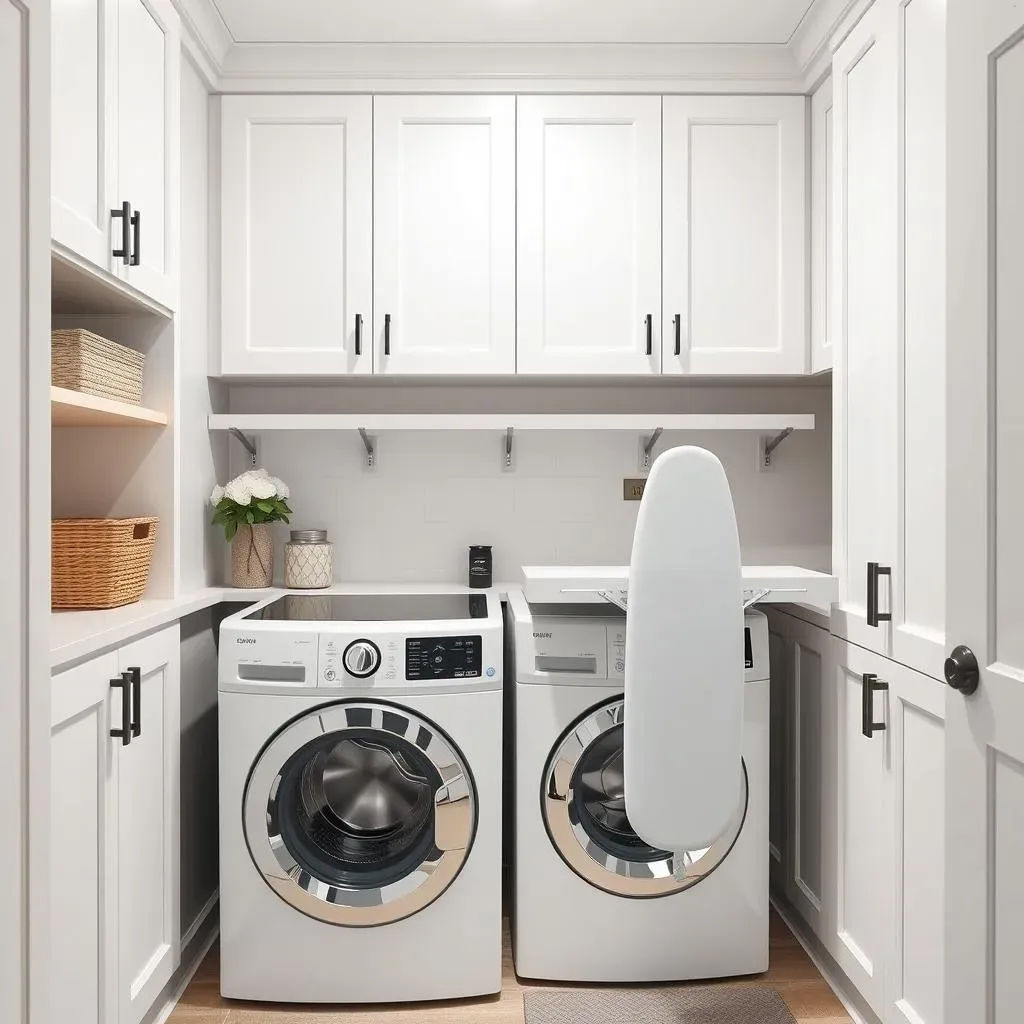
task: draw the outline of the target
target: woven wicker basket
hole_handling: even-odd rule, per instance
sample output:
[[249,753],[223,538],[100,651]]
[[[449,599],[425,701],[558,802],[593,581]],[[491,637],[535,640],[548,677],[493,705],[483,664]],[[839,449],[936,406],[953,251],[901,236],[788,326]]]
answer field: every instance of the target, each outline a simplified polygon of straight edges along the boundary
[[82,329],[52,331],[51,337],[51,376],[53,385],[96,396],[115,399],[130,404],[141,405],[145,355],[127,347]]
[[159,520],[154,517],[123,519],[53,519],[51,534],[52,576],[52,609],[101,609],[122,606],[139,600],[147,585],[153,549]]

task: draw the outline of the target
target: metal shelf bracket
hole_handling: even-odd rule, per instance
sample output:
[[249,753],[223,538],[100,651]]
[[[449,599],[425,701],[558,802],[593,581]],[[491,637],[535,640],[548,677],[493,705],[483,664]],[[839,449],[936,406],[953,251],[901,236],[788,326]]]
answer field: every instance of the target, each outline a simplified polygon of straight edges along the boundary
[[507,427],[505,432],[504,443],[504,468],[507,470],[513,470],[513,441],[514,427]]
[[364,445],[366,452],[366,468],[371,469],[375,468],[376,460],[376,454],[374,440],[367,433],[366,428],[358,427],[358,433]]
[[240,442],[248,453],[250,457],[252,467],[255,468],[258,463],[258,452],[256,438],[250,438],[238,428],[234,427],[230,427],[228,432]]
[[640,441],[641,452],[640,459],[640,467],[641,471],[645,471],[649,470],[651,463],[651,457],[655,446],[663,433],[663,427],[658,427],[647,437],[642,437]]
[[760,440],[759,464],[761,469],[767,470],[772,468],[772,457],[774,452],[784,440],[790,436],[794,431],[794,427],[787,427],[771,439],[763,436]]

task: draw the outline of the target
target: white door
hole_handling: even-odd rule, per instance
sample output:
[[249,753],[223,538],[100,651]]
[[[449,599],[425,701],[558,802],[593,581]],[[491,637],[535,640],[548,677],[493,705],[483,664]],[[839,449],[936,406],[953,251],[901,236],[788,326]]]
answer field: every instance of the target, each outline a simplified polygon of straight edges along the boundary
[[877,1015],[884,1018],[887,972],[892,946],[895,831],[891,788],[888,777],[888,730],[891,720],[889,691],[879,687],[890,685],[889,670],[893,664],[862,648],[836,640],[835,686],[837,738],[836,750],[835,837],[838,852],[835,859],[834,904],[831,911],[829,951]]
[[178,861],[179,811],[179,634],[177,626],[129,644],[118,652],[118,673],[127,673],[132,681],[132,735],[130,744],[120,748],[117,778],[117,885],[118,1024],[139,1024],[177,967],[180,958]]
[[811,372],[817,373],[832,369],[833,363],[833,348],[832,344],[834,284],[834,177],[833,86],[831,76],[816,90],[811,99],[811,265],[810,269],[811,291]]
[[515,98],[511,96],[381,96],[374,98],[374,367],[376,373],[511,374],[515,369]]
[[111,737],[111,729],[120,729],[123,700],[131,701],[127,693],[111,686],[111,680],[119,681],[116,656],[111,654],[88,662],[53,677],[51,682],[50,791],[50,873],[49,1020],[88,1024],[109,1024],[117,1021],[117,1004],[114,989],[117,962],[112,954],[116,935],[112,930],[117,906],[117,866],[115,770],[121,739]]
[[113,84],[116,0],[51,0],[51,236],[55,242],[103,270],[110,270],[112,257],[110,208],[115,199],[107,193],[113,167],[110,133],[113,122]]
[[222,303],[222,372],[227,375],[346,375],[372,372],[372,99],[367,96],[227,96],[222,99],[221,191]]
[[[1021,528],[1024,488],[1020,454],[1024,446],[1024,287],[1024,115],[1024,7],[1016,0],[948,0],[948,191],[947,506],[947,633],[950,643],[970,647],[980,667],[980,686],[971,696],[950,688],[946,697],[946,917],[945,1010],[947,1022],[984,1021],[1005,1024],[1019,1020],[1024,999],[1024,747],[1024,643],[1020,581],[1024,573],[1024,533]],[[953,678],[960,685],[971,680],[966,670]]]
[[834,569],[840,581],[839,601],[832,617],[834,633],[889,656],[892,644],[892,571],[898,550],[898,339],[897,332],[898,258],[897,118],[898,104],[897,23],[894,0],[877,0],[836,52],[833,62],[835,153],[835,266],[837,275],[834,341],[836,347],[833,386],[834,418]]
[[653,374],[661,369],[661,98],[649,96],[531,96],[518,99],[517,371],[529,374]]
[[665,372],[720,374],[804,373],[808,367],[806,255],[806,100],[803,96],[731,97],[674,96],[664,98],[664,310],[662,334]]
[[[114,260],[119,274],[136,289],[170,309],[177,308],[178,179],[180,25],[170,0],[117,0],[116,50],[117,144],[115,207],[130,203],[131,212],[129,256]],[[122,221],[114,219],[113,233],[122,231]],[[121,248],[117,237],[112,248]]]

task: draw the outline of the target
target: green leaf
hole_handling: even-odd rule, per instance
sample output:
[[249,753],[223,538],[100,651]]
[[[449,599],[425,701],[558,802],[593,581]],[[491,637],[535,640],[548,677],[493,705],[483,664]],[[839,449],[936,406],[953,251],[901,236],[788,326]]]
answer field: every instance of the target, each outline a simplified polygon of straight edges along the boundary
[[275,510],[272,501],[264,500],[260,500],[256,502],[257,507],[263,512],[269,514]]
[[236,534],[238,525],[236,521],[231,521],[226,525],[225,532],[226,540],[230,542]]
[[245,517],[246,522],[251,525],[254,523],[255,519],[254,513],[250,510],[246,512]]

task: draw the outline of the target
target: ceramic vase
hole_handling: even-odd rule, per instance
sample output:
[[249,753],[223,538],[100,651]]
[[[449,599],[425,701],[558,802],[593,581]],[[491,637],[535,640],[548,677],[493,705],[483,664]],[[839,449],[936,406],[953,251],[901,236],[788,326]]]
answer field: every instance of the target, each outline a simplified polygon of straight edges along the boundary
[[262,588],[271,587],[273,580],[273,537],[271,524],[258,524],[253,526],[241,525],[232,541],[232,586],[239,588]]

